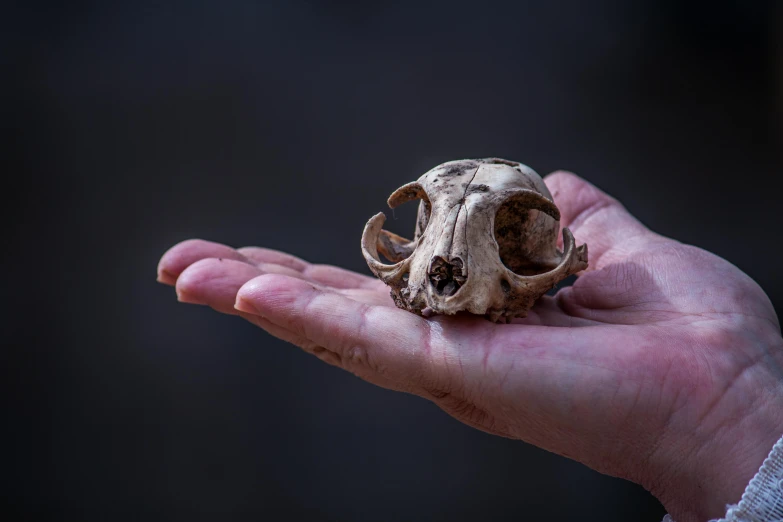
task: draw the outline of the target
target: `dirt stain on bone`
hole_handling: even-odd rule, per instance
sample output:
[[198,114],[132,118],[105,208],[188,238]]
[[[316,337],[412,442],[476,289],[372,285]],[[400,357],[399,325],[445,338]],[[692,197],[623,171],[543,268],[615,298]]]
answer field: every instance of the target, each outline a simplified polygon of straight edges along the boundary
[[444,170],[440,173],[441,176],[448,177],[458,176],[464,174],[466,171],[477,168],[479,164],[475,161],[471,160],[467,160],[445,167],[444,166]]
[[465,194],[468,195],[475,193],[486,193],[490,191],[490,186],[483,184],[471,184],[467,186]]

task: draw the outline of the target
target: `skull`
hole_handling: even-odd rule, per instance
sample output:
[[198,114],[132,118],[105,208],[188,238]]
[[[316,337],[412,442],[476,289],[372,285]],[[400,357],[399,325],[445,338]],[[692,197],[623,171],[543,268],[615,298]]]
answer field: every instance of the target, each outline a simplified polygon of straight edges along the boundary
[[[371,218],[365,227],[362,239],[362,252],[372,272],[390,287],[393,300],[398,307],[419,314],[453,314],[463,311],[485,316],[495,322],[525,316],[536,300],[565,278],[587,268],[587,245],[576,247],[574,237],[567,228],[563,229],[563,252],[557,248],[560,215],[544,182],[532,169],[519,163],[496,158],[451,161],[437,166],[413,182],[398,188],[387,201],[391,208],[416,199],[420,200],[414,240],[408,240],[382,229],[386,215],[380,213]],[[388,265],[380,260],[379,252],[392,263]]]

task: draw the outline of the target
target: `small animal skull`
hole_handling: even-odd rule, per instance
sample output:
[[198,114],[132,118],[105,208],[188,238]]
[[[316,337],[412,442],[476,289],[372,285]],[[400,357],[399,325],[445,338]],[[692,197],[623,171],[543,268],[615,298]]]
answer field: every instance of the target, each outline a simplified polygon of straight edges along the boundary
[[[587,268],[587,245],[576,247],[574,237],[567,228],[563,229],[563,253],[556,246],[560,215],[544,182],[532,169],[519,163],[496,158],[451,161],[435,167],[414,182],[404,185],[393,193],[387,201],[391,209],[411,200],[420,199],[414,240],[408,240],[382,229],[386,216],[381,212],[368,221],[362,237],[362,252],[372,272],[391,288],[391,296],[398,307],[416,313],[454,314],[460,311],[483,315],[495,322],[525,316],[536,300],[566,277]],[[393,264],[384,264],[379,257],[379,252]]]

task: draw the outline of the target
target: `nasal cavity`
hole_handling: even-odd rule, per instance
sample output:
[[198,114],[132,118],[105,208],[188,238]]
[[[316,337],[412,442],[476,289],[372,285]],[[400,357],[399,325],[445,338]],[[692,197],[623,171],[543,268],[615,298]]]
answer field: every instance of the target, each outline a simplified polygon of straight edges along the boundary
[[428,271],[430,283],[438,294],[448,297],[454,295],[467,280],[467,270],[462,259],[458,257],[447,260],[440,256],[434,256],[431,261],[429,271]]

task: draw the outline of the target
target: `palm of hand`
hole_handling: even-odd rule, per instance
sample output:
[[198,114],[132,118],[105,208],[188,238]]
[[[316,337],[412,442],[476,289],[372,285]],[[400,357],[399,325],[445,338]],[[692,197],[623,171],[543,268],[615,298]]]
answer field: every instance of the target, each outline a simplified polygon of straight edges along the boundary
[[[726,455],[748,480],[761,462],[744,462],[755,450],[756,438],[743,445],[739,436],[747,430],[763,432],[781,427],[748,414],[749,399],[760,412],[775,408],[783,387],[779,326],[773,309],[762,290],[736,267],[709,253],[653,234],[634,219],[618,203],[575,176],[561,173],[546,178],[564,222],[591,249],[590,269],[571,286],[539,301],[526,318],[503,326],[469,315],[424,319],[395,308],[386,288],[379,281],[334,267],[311,265],[283,253],[257,248],[234,249],[213,243],[188,241],[174,247],[160,260],[159,281],[176,285],[180,301],[208,304],[219,311],[238,314],[274,335],[378,385],[424,396],[463,422],[483,430],[523,440],[580,461],[597,470],[638,482],[655,492],[678,520],[717,510],[714,501],[704,499],[701,509],[685,510],[679,497],[696,495],[686,480],[694,473],[709,475],[718,464],[705,449],[715,444],[717,452],[730,445],[733,455]],[[739,495],[736,483],[716,485],[723,495]],[[719,508],[733,498],[718,500]]]

